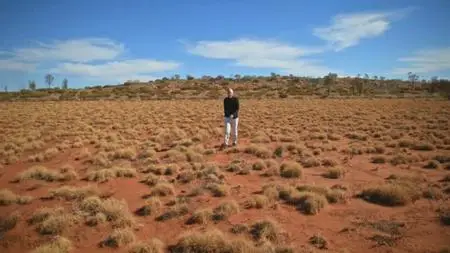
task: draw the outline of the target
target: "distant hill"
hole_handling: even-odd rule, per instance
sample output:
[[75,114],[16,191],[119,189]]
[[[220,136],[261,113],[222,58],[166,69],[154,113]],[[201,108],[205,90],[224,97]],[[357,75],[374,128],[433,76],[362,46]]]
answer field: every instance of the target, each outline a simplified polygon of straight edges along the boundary
[[1,101],[34,100],[80,100],[119,99],[157,100],[176,99],[217,99],[225,96],[227,87],[232,87],[240,98],[289,98],[318,97],[322,98],[333,97],[448,97],[450,93],[450,81],[444,79],[440,80],[411,82],[402,80],[386,80],[382,78],[361,78],[341,77],[331,74],[321,78],[315,78],[273,75],[268,77],[257,77],[247,76],[241,77],[237,75],[233,78],[226,78],[222,76],[213,77],[205,76],[197,79],[189,76],[185,79],[174,78],[170,79],[166,78],[148,82],[129,81],[119,85],[96,86],[77,89],[66,89],[56,88],[50,89],[22,90],[18,92],[0,92]]

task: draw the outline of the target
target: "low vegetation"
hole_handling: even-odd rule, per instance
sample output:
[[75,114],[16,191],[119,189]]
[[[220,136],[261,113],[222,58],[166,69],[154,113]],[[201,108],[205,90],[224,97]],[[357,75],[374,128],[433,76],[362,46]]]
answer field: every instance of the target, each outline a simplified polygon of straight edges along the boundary
[[[0,251],[35,252],[115,251],[137,253],[157,252],[196,253],[291,253],[296,252],[341,251],[342,238],[350,236],[357,246],[371,251],[373,246],[389,247],[391,251],[426,251],[439,249],[444,226],[449,225],[447,205],[450,191],[448,171],[450,165],[449,104],[436,98],[406,98],[410,96],[423,96],[422,84],[415,88],[399,87],[396,94],[405,99],[384,99],[387,81],[366,79],[362,90],[372,99],[353,97],[357,86],[346,86],[347,79],[343,78],[330,86],[330,95],[319,79],[310,81],[273,75],[271,81],[264,79],[231,81],[227,79],[161,80],[149,84],[128,84],[122,87],[99,87],[81,91],[71,90],[81,101],[119,93],[123,101],[108,100],[72,103],[63,101],[0,103],[0,184]],[[239,128],[239,146],[222,149],[220,143],[223,137],[223,122],[216,116],[222,105],[218,102],[228,86],[233,87],[242,100],[242,123]],[[374,219],[373,214],[397,206],[401,207],[394,220],[386,222]],[[422,232],[434,240],[423,240],[412,249],[408,243],[417,239],[417,233],[409,233],[424,220],[428,222]],[[336,218],[348,221],[339,233],[328,233]],[[429,212],[420,212],[422,204],[437,208]],[[406,214],[411,211],[422,218],[416,221]],[[340,93],[354,98],[333,99]],[[181,100],[168,99],[188,96],[193,99]],[[354,209],[368,206],[369,212]],[[201,96],[215,99],[196,101]],[[309,224],[306,231],[299,224]],[[357,219],[347,219],[355,213]]]

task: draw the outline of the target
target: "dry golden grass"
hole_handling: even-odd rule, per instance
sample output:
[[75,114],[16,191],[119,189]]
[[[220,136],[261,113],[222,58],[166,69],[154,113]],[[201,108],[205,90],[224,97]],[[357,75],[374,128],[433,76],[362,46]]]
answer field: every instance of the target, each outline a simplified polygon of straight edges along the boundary
[[1,189],[0,192],[0,206],[5,206],[13,204],[28,204],[34,199],[30,196],[21,196],[17,195],[8,189]]
[[[169,252],[178,253],[188,252],[193,253],[211,252],[218,253],[241,253],[245,252],[264,253],[274,252],[278,253],[282,253],[281,248],[271,246],[271,245],[254,246],[253,242],[243,239],[230,239],[219,230],[215,229],[210,229],[202,233],[198,232],[187,232],[183,235],[181,237],[176,244],[169,246]],[[266,233],[262,235],[266,236]]]
[[175,203],[175,205],[170,207],[168,211],[165,212],[156,218],[157,221],[164,221],[172,219],[186,215],[189,211],[187,204],[183,203]]
[[280,171],[280,176],[287,178],[301,178],[302,176],[302,170],[301,165],[295,162],[284,162],[281,164]]
[[161,200],[157,197],[150,197],[150,198],[145,200],[145,204],[137,210],[136,209],[136,214],[140,216],[146,216],[151,215],[157,212],[161,209],[162,205],[162,204]]
[[114,229],[112,233],[103,241],[99,245],[104,246],[115,248],[123,247],[132,243],[136,240],[135,233],[134,235],[133,231],[128,228],[122,228],[118,229]]
[[147,242],[143,241],[137,242],[132,245],[131,246],[128,252],[131,253],[163,253],[165,248],[165,247],[164,243],[160,240],[156,238],[152,238]]
[[[287,223],[304,215],[319,215],[323,222],[317,223],[317,230],[325,231],[335,203],[341,203],[338,208],[344,213],[352,213],[355,205],[345,203],[351,196],[355,202],[364,200],[387,206],[403,205],[405,212],[412,209],[408,204],[424,197],[432,206],[447,201],[450,190],[447,170],[450,169],[449,104],[444,101],[380,99],[366,99],[281,100],[273,99],[262,100],[242,99],[242,123],[239,128],[240,140],[238,147],[221,150],[217,146],[223,137],[222,119],[214,116],[221,111],[221,104],[214,100],[196,101],[102,101],[69,103],[63,102],[23,103],[19,102],[0,104],[1,127],[0,160],[0,178],[4,183],[15,181],[13,191],[0,190],[0,212],[31,201],[27,194],[43,199],[33,200],[33,205],[20,207],[28,213],[34,212],[28,208],[40,205],[34,214],[22,218],[30,222],[30,231],[24,230],[26,236],[37,233],[70,236],[73,224],[89,230],[118,229],[131,231],[138,222],[145,226],[159,220],[158,226],[173,225],[174,234],[179,234],[184,222],[193,223],[192,229],[232,226],[241,238],[254,236],[257,242],[232,239],[224,235],[203,233],[183,236],[174,247],[159,249],[145,238],[138,242],[126,233],[113,232],[110,237],[111,244],[125,246],[121,251],[140,252],[209,252],[235,253],[240,252],[288,253],[295,252],[290,248],[283,249],[272,240],[270,224],[266,226],[251,224],[234,227],[230,218],[247,218],[247,214],[268,214],[278,218],[277,212],[296,208],[300,211],[282,218]],[[425,180],[393,176],[377,185],[386,171],[400,175],[422,174]],[[441,211],[432,217],[424,212],[424,219],[435,220],[436,225],[444,224],[449,215]],[[295,249],[302,252],[298,242],[306,242],[307,238],[299,238],[297,231],[287,225]],[[20,221],[11,216],[0,223],[5,230],[16,225],[22,227]],[[86,241],[68,237],[77,247]],[[47,207],[54,203],[64,205],[64,209]],[[58,245],[41,252],[58,252]],[[345,186],[324,187],[335,181]],[[362,218],[368,218],[365,210],[357,210]],[[260,92],[279,94],[266,88]],[[113,196],[126,196],[124,200],[116,200]],[[252,208],[260,210],[246,210],[239,214],[241,208]],[[355,234],[355,241],[367,236]],[[108,189],[108,197],[98,189]],[[368,240],[360,240],[369,249]],[[317,238],[315,245],[324,244]],[[204,238],[212,238],[214,242],[209,242]],[[332,242],[341,238],[328,238]],[[144,200],[138,198],[145,192]],[[318,251],[310,246],[310,252]],[[260,193],[254,191],[262,186]]]
[[199,224],[204,225],[206,224],[212,219],[213,215],[213,210],[208,208],[206,209],[204,209],[196,210],[189,219],[188,218],[187,224]]
[[327,169],[326,173],[323,174],[324,177],[331,179],[337,179],[342,178],[345,174],[345,170],[343,168],[339,167],[334,167],[336,168],[331,168]]
[[73,246],[72,242],[68,239],[64,237],[59,236],[50,242],[40,246],[31,252],[34,253],[68,253],[72,250]]
[[12,213],[5,217],[0,218],[0,234],[3,234],[10,230],[14,229],[21,218],[21,216],[19,212],[16,211]]
[[78,178],[77,177],[77,175],[75,171],[66,169],[62,169],[61,171],[51,170],[43,166],[34,166],[22,172],[18,175],[17,176],[14,181],[16,182],[20,182],[26,180],[34,179],[35,180],[40,180],[49,182],[58,181],[65,181]]
[[175,194],[175,190],[172,184],[166,183],[157,183],[151,190],[150,195],[153,196],[168,196],[173,195]]
[[261,221],[256,221],[251,227],[250,232],[256,240],[264,241],[268,241],[276,243],[280,241],[281,237],[280,232],[281,234],[281,230],[279,224],[272,220],[259,220]]
[[112,222],[114,226],[124,227],[131,226],[135,223],[135,219],[133,215],[129,210],[127,202],[123,200],[119,200],[114,198],[101,199],[97,196],[92,196],[84,199],[78,203],[76,208],[82,212],[85,217],[95,216],[100,213],[104,215],[107,221]]
[[49,192],[50,198],[62,199],[70,201],[71,200],[81,200],[87,197],[92,196],[98,195],[100,194],[99,190],[96,186],[92,185],[86,185],[88,186],[79,187],[63,186],[59,188],[55,189],[50,189]]
[[35,225],[38,233],[45,235],[59,235],[69,230],[71,226],[76,225],[79,221],[79,217],[67,211],[62,207],[58,207],[48,208],[44,207],[35,211],[27,222],[31,225]]
[[418,198],[416,192],[408,187],[401,185],[391,184],[382,185],[377,187],[372,187],[364,189],[360,194],[360,197],[370,202],[377,204],[388,206],[402,206],[410,203],[414,201]]
[[227,201],[223,202],[215,208],[214,207],[213,214],[213,218],[216,220],[222,220],[226,219],[230,216],[236,214],[240,212],[240,208],[238,203],[236,201],[232,200],[231,201]]

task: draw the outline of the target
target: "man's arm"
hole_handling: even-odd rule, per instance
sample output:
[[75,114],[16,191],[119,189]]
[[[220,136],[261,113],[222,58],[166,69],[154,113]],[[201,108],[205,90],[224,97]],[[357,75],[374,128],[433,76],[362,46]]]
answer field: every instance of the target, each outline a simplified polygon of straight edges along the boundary
[[226,115],[227,110],[226,99],[226,97],[223,101],[223,105],[224,115]]

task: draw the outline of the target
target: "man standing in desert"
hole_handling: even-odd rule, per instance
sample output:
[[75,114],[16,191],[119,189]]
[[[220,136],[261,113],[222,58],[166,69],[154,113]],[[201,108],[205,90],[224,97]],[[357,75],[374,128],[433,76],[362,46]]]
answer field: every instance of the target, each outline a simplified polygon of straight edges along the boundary
[[233,90],[229,87],[227,91],[228,92],[228,96],[224,98],[223,104],[224,108],[224,112],[225,134],[225,138],[224,140],[223,147],[228,147],[230,135],[230,131],[232,131],[233,140],[232,145],[233,143],[233,146],[237,145],[238,130],[239,110],[239,100],[234,94]]

